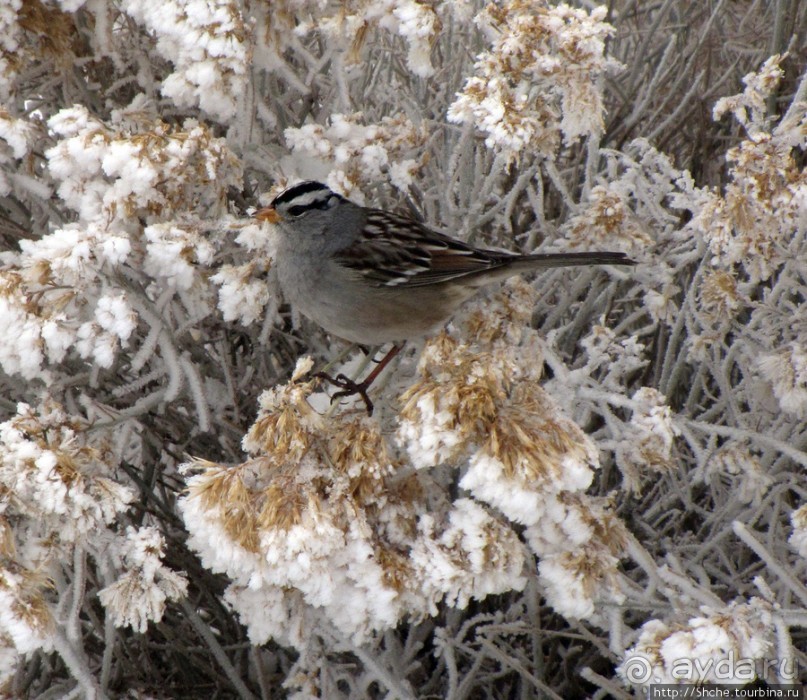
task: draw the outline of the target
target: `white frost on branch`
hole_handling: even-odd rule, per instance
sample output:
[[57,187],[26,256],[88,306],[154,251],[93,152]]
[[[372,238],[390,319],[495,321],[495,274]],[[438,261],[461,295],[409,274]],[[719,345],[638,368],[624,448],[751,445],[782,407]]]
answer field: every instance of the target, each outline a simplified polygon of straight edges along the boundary
[[167,601],[179,600],[186,595],[188,582],[186,577],[166,567],[162,562],[165,552],[165,540],[155,527],[132,528],[128,526],[125,538],[115,544],[113,556],[125,571],[117,580],[98,592],[99,599],[117,627],[129,626],[136,632],[145,633],[149,621],[158,622],[162,619]]
[[[38,407],[20,403],[14,415],[0,425],[0,528],[0,650],[9,639],[18,653],[28,653],[36,649],[51,650],[57,627],[71,626],[74,621],[66,620],[65,607],[57,605],[60,595],[65,596],[65,573],[72,580],[73,596],[81,596],[85,585],[83,570],[69,565],[83,557],[86,550],[102,544],[111,527],[134,499],[134,491],[124,484],[116,473],[117,464],[109,434],[102,430],[92,431],[90,423],[82,417],[69,414],[60,404],[46,398]],[[81,604],[77,602],[75,609],[77,615]]]
[[208,266],[212,262],[215,250],[213,245],[204,237],[203,233],[190,226],[174,222],[154,224],[145,228],[144,233],[146,241],[146,256],[144,262],[144,270],[154,278],[163,279],[168,284],[185,291],[199,281],[198,266]]
[[245,89],[251,50],[249,43],[248,29],[244,22],[239,3],[229,0],[192,1],[170,0],[124,0],[122,8],[134,19],[145,26],[157,38],[157,49],[162,56],[174,64],[174,71],[164,79],[161,92],[182,107],[189,107],[197,104],[212,116],[225,122],[235,117],[239,99]]
[[[322,614],[344,635],[358,644],[367,641],[374,632],[396,626],[401,620],[435,613],[441,600],[463,608],[472,599],[523,587],[524,550],[514,532],[491,516],[481,505],[462,498],[452,503],[438,498],[426,513],[427,490],[414,475],[396,483],[389,448],[376,423],[367,417],[344,415],[332,418],[316,414],[305,400],[313,386],[299,380],[263,393],[260,412],[242,446],[255,457],[235,467],[199,462],[189,466],[202,471],[189,479],[189,492],[179,503],[193,546],[210,569],[227,573],[233,581],[226,598],[239,613],[255,643],[263,643],[270,637],[303,650],[312,640],[316,628],[300,624]],[[280,611],[294,609],[296,622],[291,627]]]
[[775,396],[784,412],[802,418],[807,417],[807,349],[796,343],[792,343],[776,352],[763,354],[758,358],[757,363],[760,373],[771,385]]
[[421,162],[413,157],[426,138],[426,129],[418,127],[405,116],[384,117],[378,124],[364,124],[365,119],[362,113],[346,114],[335,113],[330,116],[325,125],[311,123],[300,127],[289,127],[283,133],[289,147],[295,156],[308,156],[325,163],[331,170],[325,179],[329,186],[360,203],[364,201],[361,186],[383,179],[389,172],[390,183],[401,189],[406,189],[421,166]]
[[802,558],[807,559],[807,505],[803,505],[791,512],[791,518],[792,532],[788,541],[790,545]]
[[492,45],[478,56],[474,67],[475,75],[467,79],[464,87],[448,110],[448,121],[473,124],[485,134],[488,147],[504,154],[509,161],[518,160],[521,153],[534,151],[550,157],[560,144],[560,132],[568,145],[580,137],[600,135],[604,127],[604,107],[602,93],[602,76],[619,64],[605,56],[605,41],[614,32],[613,27],[604,21],[607,11],[605,7],[596,7],[590,12],[564,4],[549,6],[537,0],[526,2],[512,0],[501,4],[489,4],[475,19]]
[[0,424],[0,485],[15,494],[15,510],[35,520],[37,527],[44,531],[51,527],[64,542],[75,541],[112,522],[130,503],[134,496],[131,490],[114,479],[114,458],[103,434],[94,435],[86,432],[89,425],[79,419],[71,417],[57,404],[47,400],[40,408],[20,404],[14,417]]
[[9,0],[0,4],[0,103],[8,99],[11,92],[16,67],[12,57],[18,54],[20,47],[18,14],[22,6],[22,0]]
[[[648,668],[651,676],[634,685],[641,686],[649,683],[670,684],[713,684],[750,683],[758,677],[756,663],[771,659],[775,646],[773,618],[776,613],[768,602],[758,597],[746,602],[738,599],[719,611],[703,607],[701,615],[681,623],[652,620],[642,625],[637,643],[626,652],[621,665],[617,670],[628,684],[636,680],[631,674],[631,669]],[[762,679],[781,683],[779,678],[766,678]],[[641,666],[632,660],[637,657],[642,659]]]

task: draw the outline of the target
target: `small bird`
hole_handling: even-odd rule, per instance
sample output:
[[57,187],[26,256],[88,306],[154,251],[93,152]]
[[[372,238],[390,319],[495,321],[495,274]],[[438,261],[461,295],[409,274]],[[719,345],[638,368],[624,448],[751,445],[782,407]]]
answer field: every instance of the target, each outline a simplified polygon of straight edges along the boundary
[[484,286],[526,271],[563,266],[612,264],[631,265],[636,263],[621,252],[581,252],[524,255],[478,248],[438,232],[406,216],[355,204],[318,181],[303,181],[284,190],[270,205],[255,212],[255,218],[278,225],[279,234],[274,263],[284,296],[293,307],[333,335],[368,347],[393,342],[393,348],[361,384],[342,376],[319,375],[342,389],[333,398],[359,393],[371,414],[372,406],[366,390],[407,339],[428,335],[440,329],[464,302]]

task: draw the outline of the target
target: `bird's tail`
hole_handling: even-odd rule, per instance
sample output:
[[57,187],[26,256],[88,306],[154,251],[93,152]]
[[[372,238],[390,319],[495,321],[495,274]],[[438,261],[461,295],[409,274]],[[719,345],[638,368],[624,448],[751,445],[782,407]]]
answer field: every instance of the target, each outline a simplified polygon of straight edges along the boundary
[[513,267],[521,269],[535,269],[587,265],[636,265],[635,261],[622,252],[572,252],[568,253],[557,253],[537,254],[522,256],[514,263]]

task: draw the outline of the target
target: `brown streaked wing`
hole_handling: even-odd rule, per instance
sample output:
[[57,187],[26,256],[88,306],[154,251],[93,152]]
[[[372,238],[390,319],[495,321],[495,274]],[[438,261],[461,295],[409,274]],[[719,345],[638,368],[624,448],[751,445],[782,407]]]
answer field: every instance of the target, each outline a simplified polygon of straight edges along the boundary
[[[437,283],[487,270],[504,263],[508,256],[479,250],[428,228],[411,219],[379,210],[369,210],[364,230],[365,238],[335,255],[335,259],[344,266],[357,271],[369,281],[379,286],[418,286]],[[388,233],[395,230],[394,241]]]

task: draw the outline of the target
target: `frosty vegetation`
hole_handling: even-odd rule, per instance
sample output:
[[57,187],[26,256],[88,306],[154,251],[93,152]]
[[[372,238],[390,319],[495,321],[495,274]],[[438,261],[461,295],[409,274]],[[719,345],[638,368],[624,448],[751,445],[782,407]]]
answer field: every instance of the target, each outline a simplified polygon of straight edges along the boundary
[[[0,13],[0,698],[639,698],[645,682],[792,681],[807,675],[807,107],[806,4],[798,2],[616,2],[604,7],[530,1],[327,0],[4,0]],[[510,281],[467,304],[441,335],[411,343],[372,390],[374,416],[353,400],[333,404],[311,371],[333,361],[332,372],[356,373],[368,361],[285,306],[272,269],[273,231],[249,215],[285,186],[315,178],[357,201],[398,210],[477,244],[522,251],[619,250],[638,261],[636,268],[568,268]],[[730,677],[715,671],[731,660]]]

